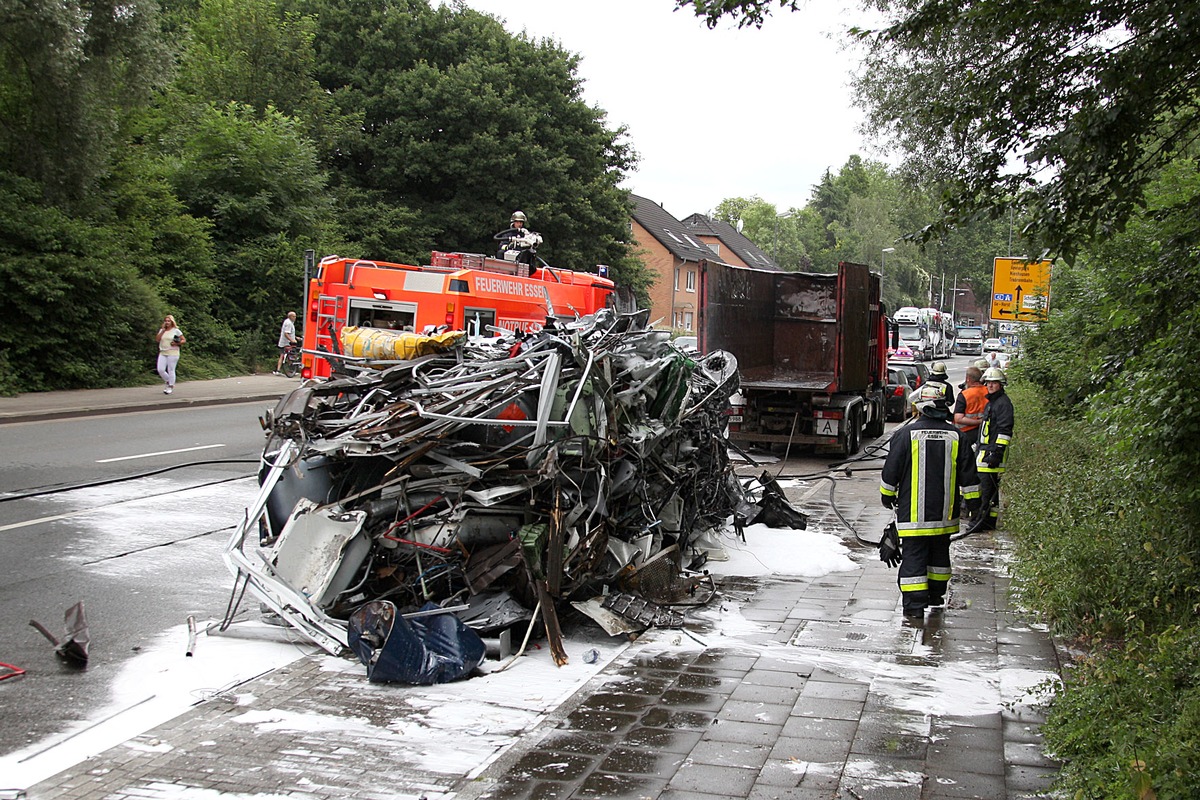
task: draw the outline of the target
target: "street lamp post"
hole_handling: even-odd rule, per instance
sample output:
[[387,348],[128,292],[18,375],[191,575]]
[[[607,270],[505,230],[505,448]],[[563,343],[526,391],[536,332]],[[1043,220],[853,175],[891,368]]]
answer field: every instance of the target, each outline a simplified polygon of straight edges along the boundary
[[880,283],[881,295],[882,300],[882,292],[883,276],[885,272],[886,262],[886,254],[896,251],[894,247],[883,248],[881,255],[881,279]]
[[779,228],[779,220],[790,218],[793,212],[789,211],[782,214],[776,214],[774,224],[774,250],[773,257],[776,266],[778,266]]

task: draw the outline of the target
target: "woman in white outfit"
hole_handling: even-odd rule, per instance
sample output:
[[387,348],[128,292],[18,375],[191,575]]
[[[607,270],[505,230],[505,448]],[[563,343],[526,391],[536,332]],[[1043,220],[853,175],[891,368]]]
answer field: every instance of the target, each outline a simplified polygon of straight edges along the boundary
[[176,380],[176,368],[180,354],[180,345],[186,343],[186,339],[176,324],[172,315],[167,315],[155,337],[159,346],[159,353],[157,363],[157,372],[166,384],[163,393],[168,395],[172,393]]

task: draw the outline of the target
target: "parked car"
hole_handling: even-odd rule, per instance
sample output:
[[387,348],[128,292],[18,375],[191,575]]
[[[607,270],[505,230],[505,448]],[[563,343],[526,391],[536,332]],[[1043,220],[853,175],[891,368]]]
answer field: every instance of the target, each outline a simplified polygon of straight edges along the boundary
[[999,338],[989,338],[984,341],[983,348],[983,352],[999,352],[1004,350],[1004,346]]
[[674,341],[675,346],[685,353],[691,355],[698,355],[699,353],[697,336],[679,336]]
[[923,363],[919,362],[907,363],[903,362],[889,361],[888,364],[889,369],[898,369],[904,372],[911,377],[909,382],[913,389],[918,388],[923,385],[928,378],[929,374],[929,367]]
[[903,421],[912,415],[912,406],[910,395],[914,388],[910,380],[909,373],[893,366],[888,371],[888,384],[886,398],[886,417],[889,422]]

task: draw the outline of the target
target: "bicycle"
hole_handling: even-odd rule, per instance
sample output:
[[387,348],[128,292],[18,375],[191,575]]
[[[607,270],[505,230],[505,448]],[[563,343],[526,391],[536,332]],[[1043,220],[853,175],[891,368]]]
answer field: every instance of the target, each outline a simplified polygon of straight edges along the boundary
[[288,378],[293,378],[302,370],[301,347],[293,345],[285,348],[283,361],[281,367],[281,371],[284,376]]

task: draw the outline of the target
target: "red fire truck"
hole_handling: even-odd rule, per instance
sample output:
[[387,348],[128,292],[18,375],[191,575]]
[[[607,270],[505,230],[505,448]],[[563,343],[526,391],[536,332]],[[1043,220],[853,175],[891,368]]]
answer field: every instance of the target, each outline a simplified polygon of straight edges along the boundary
[[[343,325],[423,332],[446,325],[450,330],[465,330],[474,335],[492,335],[488,326],[509,330],[538,331],[549,316],[567,321],[605,307],[615,287],[614,282],[600,275],[506,261],[478,254],[434,252],[429,265],[418,266],[329,256],[320,261],[308,287],[303,343],[304,350],[341,353],[337,339]],[[306,352],[303,357],[304,377],[328,377],[331,367],[325,358]]]

